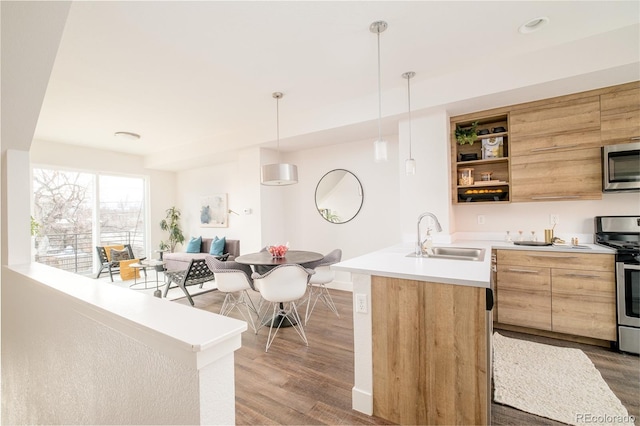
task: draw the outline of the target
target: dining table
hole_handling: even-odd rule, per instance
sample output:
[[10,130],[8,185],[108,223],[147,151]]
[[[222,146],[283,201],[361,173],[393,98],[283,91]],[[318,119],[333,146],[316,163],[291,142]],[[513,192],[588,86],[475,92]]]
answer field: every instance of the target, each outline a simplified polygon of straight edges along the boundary
[[242,255],[235,258],[234,261],[243,264],[254,266],[262,266],[273,267],[284,264],[299,264],[303,266],[307,264],[321,260],[324,256],[323,254],[311,251],[295,250],[288,250],[284,257],[275,257],[265,250],[259,252]]
[[[311,251],[295,250],[288,250],[284,257],[274,257],[266,250],[263,251],[241,255],[235,258],[234,261],[241,264],[250,265],[254,271],[263,274],[270,269],[283,264],[297,264],[304,266],[310,263],[319,261],[324,258],[323,254]],[[279,322],[281,327],[288,327],[292,325],[286,317],[280,316]],[[284,309],[283,303],[281,303],[279,308]]]

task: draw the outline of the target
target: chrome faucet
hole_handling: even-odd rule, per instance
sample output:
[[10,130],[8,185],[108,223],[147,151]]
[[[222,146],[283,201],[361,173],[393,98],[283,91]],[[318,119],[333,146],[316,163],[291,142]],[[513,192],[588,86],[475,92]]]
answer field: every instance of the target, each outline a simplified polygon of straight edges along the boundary
[[429,217],[433,219],[435,223],[436,231],[441,233],[442,228],[436,216],[432,213],[428,212],[424,212],[418,217],[417,224],[417,236],[416,255],[422,255],[422,243],[420,237],[420,223],[424,217]]

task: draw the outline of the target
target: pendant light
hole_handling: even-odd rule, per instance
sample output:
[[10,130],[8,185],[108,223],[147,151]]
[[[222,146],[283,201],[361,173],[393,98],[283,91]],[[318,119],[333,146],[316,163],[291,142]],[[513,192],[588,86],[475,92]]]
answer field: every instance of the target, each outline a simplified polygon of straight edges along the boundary
[[377,34],[378,71],[378,91],[379,109],[378,132],[378,139],[374,143],[374,160],[377,162],[382,162],[387,161],[387,142],[382,139],[381,120],[382,122],[381,101],[381,88],[380,55],[380,33],[384,32],[387,29],[388,25],[385,21],[375,21],[370,26],[370,32]]
[[292,164],[280,163],[279,138],[279,100],[283,97],[283,93],[279,92],[273,92],[272,97],[276,99],[276,113],[277,135],[277,141],[278,163],[274,164],[268,164],[261,167],[261,184],[265,185],[274,186],[290,185],[298,183],[297,166]]
[[416,163],[412,156],[412,130],[411,113],[410,90],[410,79],[415,76],[415,72],[410,71],[402,74],[402,77],[407,80],[408,106],[409,128],[409,158],[405,162],[405,170],[407,175],[415,175],[416,167]]

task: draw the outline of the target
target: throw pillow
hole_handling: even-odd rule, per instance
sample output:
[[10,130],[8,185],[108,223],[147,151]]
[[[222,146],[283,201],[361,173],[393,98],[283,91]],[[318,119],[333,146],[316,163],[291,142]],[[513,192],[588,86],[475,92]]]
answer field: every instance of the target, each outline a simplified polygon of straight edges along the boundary
[[226,237],[219,238],[216,236],[213,241],[211,245],[210,253],[209,254],[216,256],[220,256],[225,253],[224,252],[224,248],[226,243]]
[[186,252],[189,253],[200,253],[202,240],[201,236],[199,237],[192,237],[188,243],[187,245]]
[[127,249],[121,250],[111,249],[110,254],[110,258],[112,262],[118,262],[124,260],[128,260],[130,259],[128,250]]

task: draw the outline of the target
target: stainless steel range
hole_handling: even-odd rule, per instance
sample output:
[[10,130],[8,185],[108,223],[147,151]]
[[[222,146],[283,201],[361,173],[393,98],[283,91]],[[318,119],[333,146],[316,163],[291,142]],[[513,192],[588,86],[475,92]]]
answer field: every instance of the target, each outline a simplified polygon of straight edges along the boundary
[[617,303],[618,343],[619,350],[636,354],[640,354],[640,216],[597,216],[595,220],[595,243],[616,249],[616,281]]

